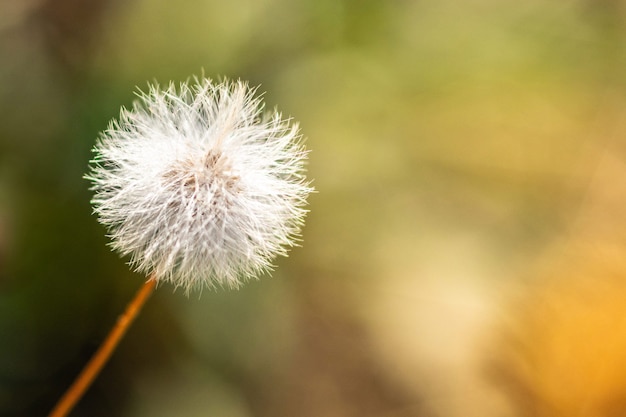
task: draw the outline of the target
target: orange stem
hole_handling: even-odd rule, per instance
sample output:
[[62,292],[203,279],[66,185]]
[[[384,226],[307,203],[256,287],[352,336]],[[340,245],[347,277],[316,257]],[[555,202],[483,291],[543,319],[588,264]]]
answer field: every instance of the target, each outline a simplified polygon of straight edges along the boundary
[[155,288],[156,282],[153,276],[150,276],[136,294],[107,336],[97,351],[83,369],[72,385],[68,389],[56,405],[49,415],[49,417],[65,417],[82,397],[88,388],[99,373],[114,351],[123,336],[126,332],[148,298]]

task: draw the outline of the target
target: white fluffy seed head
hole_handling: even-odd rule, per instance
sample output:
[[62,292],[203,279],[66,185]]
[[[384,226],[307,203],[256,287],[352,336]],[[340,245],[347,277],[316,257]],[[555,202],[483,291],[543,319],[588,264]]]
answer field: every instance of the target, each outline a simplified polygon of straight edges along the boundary
[[158,282],[169,282],[188,291],[194,288],[220,286],[237,287],[245,280],[271,268],[273,259],[278,255],[286,255],[289,247],[294,246],[304,220],[306,199],[312,190],[304,175],[304,166],[307,155],[297,125],[277,112],[263,113],[262,102],[245,83],[225,81],[216,84],[209,79],[195,79],[190,83],[183,83],[177,88],[173,83],[164,89],[152,85],[129,110],[122,109],[119,120],[111,122],[108,129],[102,133],[94,150],[95,155],[86,178],[92,182],[95,193],[92,203],[100,222],[108,228],[114,249],[123,255],[130,255],[130,263],[139,272],[153,275]]

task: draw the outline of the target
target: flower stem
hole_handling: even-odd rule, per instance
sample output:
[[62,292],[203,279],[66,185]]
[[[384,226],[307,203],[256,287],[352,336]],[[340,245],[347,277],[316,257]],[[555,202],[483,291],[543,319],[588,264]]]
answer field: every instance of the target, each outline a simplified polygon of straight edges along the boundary
[[97,351],[83,369],[72,385],[68,389],[56,405],[49,415],[49,417],[65,417],[82,397],[88,388],[99,373],[114,351],[120,340],[126,332],[148,298],[155,288],[156,282],[153,276],[150,276],[136,294],[107,336]]

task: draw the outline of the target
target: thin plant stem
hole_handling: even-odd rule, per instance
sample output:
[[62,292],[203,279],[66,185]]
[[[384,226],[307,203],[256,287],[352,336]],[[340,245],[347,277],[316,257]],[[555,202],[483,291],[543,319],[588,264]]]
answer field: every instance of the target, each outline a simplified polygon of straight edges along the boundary
[[92,357],[72,384],[61,398],[49,415],[49,417],[65,417],[82,397],[88,388],[99,373],[114,351],[121,339],[128,329],[140,311],[142,307],[155,288],[156,280],[151,275],[136,294],[107,336],[96,352]]

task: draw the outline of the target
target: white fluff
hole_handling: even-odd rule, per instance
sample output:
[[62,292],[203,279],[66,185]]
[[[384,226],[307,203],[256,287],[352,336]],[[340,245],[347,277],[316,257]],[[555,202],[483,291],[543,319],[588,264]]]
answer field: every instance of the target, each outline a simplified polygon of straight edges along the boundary
[[263,104],[242,81],[215,83],[209,79],[196,79],[191,83],[182,83],[177,90],[173,83],[163,90],[153,85],[130,110],[122,109],[119,121],[112,121],[99,138],[87,178],[92,181],[95,194],[92,203],[100,222],[108,228],[114,249],[124,255],[130,255],[130,263],[137,271],[153,275],[158,282],[167,281],[188,291],[196,287],[221,285],[236,288],[245,280],[271,268],[273,259],[278,255],[286,255],[288,247],[293,246],[303,223],[307,195],[312,191],[303,173],[307,154],[296,124],[274,112],[262,114]]

